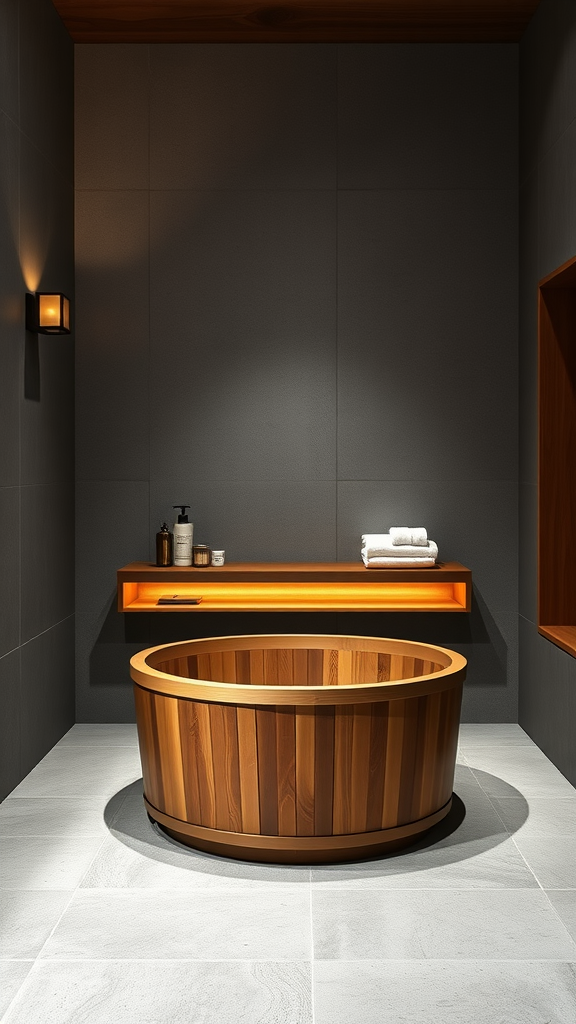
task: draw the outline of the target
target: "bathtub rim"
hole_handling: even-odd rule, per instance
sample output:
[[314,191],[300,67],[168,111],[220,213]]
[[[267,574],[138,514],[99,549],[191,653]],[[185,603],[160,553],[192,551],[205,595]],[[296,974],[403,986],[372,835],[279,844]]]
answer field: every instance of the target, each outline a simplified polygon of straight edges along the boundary
[[[468,660],[455,651],[423,642],[357,635],[276,633],[272,634],[247,634],[201,638],[158,645],[144,649],[130,658],[130,675],[135,684],[144,689],[167,697],[233,705],[290,705],[295,706],[316,705],[360,704],[422,696],[450,689],[464,681]],[[301,639],[307,643],[291,645],[293,649],[329,649],[324,641],[341,641],[334,646],[339,650],[371,650],[375,652],[403,654],[408,657],[447,663],[441,670],[423,675],[384,682],[318,686],[293,686],[255,685],[188,678],[167,673],[150,664],[150,660],[168,660],[164,655],[168,650],[172,659],[195,653],[219,653],[215,650],[202,652],[202,644],[222,644],[221,650],[255,649],[252,641],[270,641],[256,646],[259,650],[283,648],[276,641]],[[391,645],[392,649],[382,650],[382,644]],[[423,652],[428,652],[432,657],[423,657]]]

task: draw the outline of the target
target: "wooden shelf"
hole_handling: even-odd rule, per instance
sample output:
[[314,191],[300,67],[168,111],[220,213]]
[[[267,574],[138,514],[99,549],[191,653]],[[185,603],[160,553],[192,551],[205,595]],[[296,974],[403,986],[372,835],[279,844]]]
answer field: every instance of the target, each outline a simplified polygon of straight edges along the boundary
[[[204,568],[180,567],[160,568],[151,563],[134,562],[118,570],[118,610],[122,612],[180,612],[197,613],[223,611],[431,611],[469,612],[471,605],[471,571],[456,562],[441,563],[429,568],[367,569],[360,563],[240,563]],[[166,595],[203,598],[199,605],[158,605],[158,599]]]
[[576,538],[574,527],[576,520],[576,351],[574,340],[576,332],[576,257],[543,279],[539,286],[539,401],[538,534],[538,631],[571,655],[576,656]]

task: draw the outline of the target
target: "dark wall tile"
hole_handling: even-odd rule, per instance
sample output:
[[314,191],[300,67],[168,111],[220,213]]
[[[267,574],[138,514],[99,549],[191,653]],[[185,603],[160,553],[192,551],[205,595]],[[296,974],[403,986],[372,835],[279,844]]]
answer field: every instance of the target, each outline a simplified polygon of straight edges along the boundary
[[135,722],[135,713],[132,681],[130,675],[130,660],[132,656],[150,645],[148,641],[143,641],[137,644],[127,643],[98,643],[92,647],[86,658],[80,632],[80,651],[77,657],[77,698],[76,721],[81,722],[111,722],[116,723]]
[[74,620],[72,616],[31,640],[21,648],[21,680],[20,703],[21,733],[21,755],[22,775],[27,774],[75,722],[74,668]]
[[334,480],[274,480],[212,481],[183,475],[169,478],[157,477],[150,485],[150,544],[163,519],[174,522],[175,511],[170,507],[180,500],[191,504],[190,521],[194,523],[194,543],[206,543],[215,548],[226,550],[226,561],[333,561],[336,557],[336,486]]
[[537,171],[526,179],[520,191],[520,246],[519,335],[519,478],[521,482],[535,484],[537,480],[537,428],[538,352],[538,186]]
[[530,173],[576,117],[576,8],[571,0],[544,0],[539,5],[522,40],[520,64],[520,82],[522,101],[520,109],[521,167],[521,181]]
[[542,278],[576,255],[576,190],[574,186],[574,170],[576,166],[576,119],[547,152],[539,164],[538,175],[539,260],[538,277]]
[[336,47],[323,45],[305,46],[298,45],[266,46],[251,44],[236,46],[214,44],[182,45],[170,44],[151,47],[151,96],[150,161],[151,187],[157,189],[206,188],[333,188],[336,184]]
[[4,0],[0,6],[0,110],[6,113],[17,122],[19,117],[18,72],[18,14],[19,0]]
[[328,192],[249,192],[239,193],[164,192],[151,194],[151,408],[150,477],[167,476],[192,480],[200,473],[205,480],[333,479],[335,470],[336,290],[336,213],[334,195]]
[[[150,444],[148,422],[149,362],[149,297],[148,194],[144,192],[77,192],[76,212],[77,306],[76,329],[76,386],[79,397],[76,412],[77,479],[148,480]],[[159,356],[159,367],[153,367],[153,383],[158,371],[168,384],[177,375],[167,353]]]
[[[4,798],[71,725],[74,716],[73,627],[51,633],[53,625],[73,613],[73,377],[73,347],[70,339],[41,339],[25,330],[24,303],[26,291],[60,289],[74,299],[72,158],[73,46],[50,0],[3,0],[0,12],[0,282],[0,406],[2,410],[2,438],[0,444],[0,607],[0,669],[3,698],[0,798]],[[25,642],[42,633],[38,660],[40,691],[27,670],[31,648]]]
[[20,639],[20,531],[19,527],[20,513],[20,489],[16,487],[0,487],[0,537],[2,541],[0,545],[0,657],[19,646]]
[[2,713],[0,717],[0,802],[18,785],[22,778],[20,766],[20,694],[21,690],[20,673],[20,650],[16,650],[0,658],[0,690],[2,694]]
[[36,146],[21,134],[20,163],[20,261],[26,286],[29,291],[63,291],[72,300],[74,296],[74,253],[73,192],[71,186]]
[[30,485],[21,489],[21,570],[22,603],[21,636],[24,643],[73,614],[74,606],[74,489],[72,484],[59,483],[46,485]]
[[360,189],[469,188],[516,188],[517,180],[517,49],[516,45],[359,45],[339,46],[339,187]]
[[[71,483],[74,478],[74,342],[68,337],[38,336],[27,350],[26,358],[31,361],[33,348],[38,354],[38,389],[27,393],[25,388],[21,404],[21,484],[49,484],[58,481]],[[70,513],[67,518],[70,523]]]
[[54,7],[45,0],[26,0],[20,3],[20,58],[19,69],[20,91],[20,123],[22,130],[48,161],[61,171],[71,184],[73,175],[73,70],[74,50],[72,41]]
[[515,192],[466,191],[344,192],[339,199],[339,338],[338,469],[340,479],[515,479],[517,472],[517,213]]
[[[78,277],[78,529],[93,542],[78,545],[77,685],[79,718],[85,721],[134,719],[128,657],[150,643],[196,635],[271,631],[376,633],[393,627],[417,638],[428,630],[470,658],[464,713],[472,720],[513,720],[516,704],[517,514],[516,377],[516,47],[303,47],[155,46],[150,48],[150,244],[137,193],[106,193],[103,186],[142,188],[144,161],[127,156],[117,128],[133,110],[136,153],[146,137],[139,104],[146,88],[143,50],[129,50],[125,69],[113,47],[95,47],[80,54],[78,111],[84,106],[114,151],[108,161],[92,156],[94,143],[80,130],[77,165],[89,192],[79,192]],[[325,560],[359,558],[360,533],[370,527],[365,509],[380,510],[392,492],[400,522],[418,509],[447,556],[472,564],[477,588],[472,616],[405,616],[393,626],[390,616],[203,615],[119,615],[115,609],[115,570],[129,560],[153,558],[153,536],[178,500],[190,503],[196,539],[226,549],[227,560]],[[130,80],[125,105],[105,124],[111,88],[103,82],[103,100],[87,95],[108,72]],[[336,116],[339,98],[341,186],[399,188],[383,196],[343,194],[339,214],[336,202]],[[150,252],[150,363],[146,362],[147,325],[138,310]],[[392,337],[394,352],[383,355],[382,337]],[[392,410],[393,435],[382,431]],[[338,401],[341,432],[338,452],[336,426]],[[149,436],[145,393],[150,388]],[[376,479],[365,485],[366,466]],[[397,95],[386,95],[393,78]]]
[[116,44],[111,46],[85,44],[75,47],[75,183],[77,189],[147,189],[149,184],[149,47],[145,45]]
[[538,633],[535,624],[520,616],[520,673],[522,681],[519,703],[519,724],[572,784],[576,786],[576,746],[574,742],[573,724],[576,719],[576,660]]
[[522,616],[533,623],[537,623],[537,572],[538,550],[537,524],[538,512],[538,492],[536,484],[527,484],[521,483],[519,487],[519,611]]
[[[116,571],[129,562],[148,559],[149,543],[149,484],[138,481],[82,481],[77,484],[77,526],[76,589],[77,596],[76,635],[76,684],[78,721],[132,721],[132,694],[127,667],[132,654],[148,645],[148,615],[122,614],[117,611]],[[89,544],[83,543],[83,537],[89,537]]]
[[492,614],[498,609],[509,610],[517,608],[518,550],[517,515],[517,487],[515,482],[438,480],[432,481],[345,481],[338,484],[338,560],[360,559],[361,537],[363,533],[387,532],[390,526],[407,524],[426,527],[429,535],[438,544],[440,561],[460,561],[472,570],[473,583]]
[[0,408],[2,412],[2,429],[0,439],[0,486],[19,484],[19,403],[23,354],[24,300],[24,289],[18,256],[19,202],[19,139],[17,127],[5,114],[0,113],[0,265],[2,269],[0,276],[0,328],[2,340],[0,359]]
[[76,512],[77,534],[76,570],[77,608],[79,616],[91,616],[95,627],[99,633],[112,601],[116,600],[116,570],[131,561],[147,560],[149,548],[149,488],[147,483],[128,481],[81,481],[76,484]]

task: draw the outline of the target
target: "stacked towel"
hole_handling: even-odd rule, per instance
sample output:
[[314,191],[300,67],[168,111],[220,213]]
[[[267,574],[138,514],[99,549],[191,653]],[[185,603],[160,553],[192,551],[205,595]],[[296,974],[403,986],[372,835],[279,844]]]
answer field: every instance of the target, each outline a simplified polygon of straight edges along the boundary
[[391,527],[389,532],[394,546],[401,546],[405,545],[418,546],[426,546],[428,542],[427,532],[425,528]]
[[[427,539],[425,545],[420,542],[413,544],[400,544],[394,541],[390,534],[362,534],[362,549],[361,553],[364,564],[368,567],[433,566],[438,556],[438,548],[435,542]],[[406,532],[415,533],[410,530]]]

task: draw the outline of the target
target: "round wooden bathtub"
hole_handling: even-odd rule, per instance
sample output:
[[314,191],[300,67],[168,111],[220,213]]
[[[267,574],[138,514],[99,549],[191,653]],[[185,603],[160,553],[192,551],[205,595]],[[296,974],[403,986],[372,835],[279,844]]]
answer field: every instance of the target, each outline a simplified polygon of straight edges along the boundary
[[146,649],[131,659],[146,807],[150,816],[177,840],[209,852],[242,859],[298,863],[325,862],[370,856],[412,842],[447,814],[451,804],[461,697],[467,661],[457,653],[439,647],[405,641],[351,636],[264,635],[201,639]]

